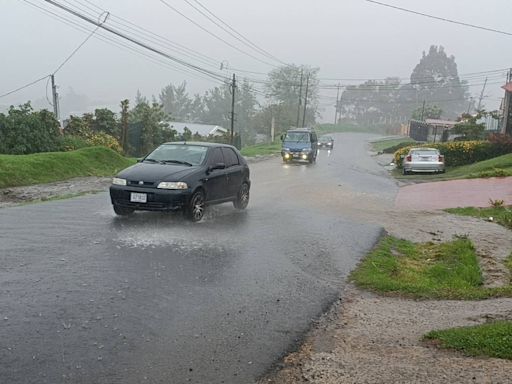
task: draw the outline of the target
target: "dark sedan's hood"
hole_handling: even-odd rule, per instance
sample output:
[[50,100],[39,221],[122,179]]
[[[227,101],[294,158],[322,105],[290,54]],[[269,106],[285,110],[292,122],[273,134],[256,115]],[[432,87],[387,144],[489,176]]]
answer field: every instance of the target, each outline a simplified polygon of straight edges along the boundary
[[134,165],[122,171],[117,176],[128,180],[149,182],[166,181],[178,181],[192,172],[197,171],[198,167],[196,166],[191,166],[175,164],[165,164],[141,162]]

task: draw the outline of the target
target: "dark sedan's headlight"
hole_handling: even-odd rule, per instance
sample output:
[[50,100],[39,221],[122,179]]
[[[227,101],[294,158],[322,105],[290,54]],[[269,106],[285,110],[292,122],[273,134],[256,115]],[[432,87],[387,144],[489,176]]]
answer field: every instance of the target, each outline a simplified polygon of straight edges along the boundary
[[160,182],[157,187],[157,188],[161,189],[176,190],[183,190],[188,189],[188,187],[187,183],[183,182]]
[[116,185],[125,186],[127,185],[127,180],[122,178],[114,177],[112,181],[112,184]]

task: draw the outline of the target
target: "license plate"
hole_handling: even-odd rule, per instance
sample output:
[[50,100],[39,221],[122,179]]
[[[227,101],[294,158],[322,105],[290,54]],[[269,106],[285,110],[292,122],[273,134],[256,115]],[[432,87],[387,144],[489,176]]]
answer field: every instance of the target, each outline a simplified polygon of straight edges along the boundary
[[147,194],[143,193],[136,193],[132,192],[130,196],[130,200],[131,202],[146,203],[147,201]]

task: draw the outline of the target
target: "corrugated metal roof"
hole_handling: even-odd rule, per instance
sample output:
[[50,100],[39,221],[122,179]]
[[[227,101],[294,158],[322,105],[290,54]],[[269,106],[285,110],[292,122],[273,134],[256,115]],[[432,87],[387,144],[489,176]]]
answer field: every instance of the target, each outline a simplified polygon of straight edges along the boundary
[[202,136],[217,135],[227,132],[227,129],[217,125],[199,124],[195,123],[173,122],[169,122],[169,127],[177,131],[179,135],[182,134],[185,127],[189,129],[193,134],[200,133],[198,134]]

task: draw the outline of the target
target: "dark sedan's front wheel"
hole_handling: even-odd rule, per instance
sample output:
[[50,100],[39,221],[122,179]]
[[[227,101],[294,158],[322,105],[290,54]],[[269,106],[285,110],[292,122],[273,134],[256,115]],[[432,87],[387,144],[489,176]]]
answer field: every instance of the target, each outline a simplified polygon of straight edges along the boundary
[[203,218],[204,214],[205,206],[205,196],[202,190],[197,190],[192,196],[190,200],[189,205],[186,212],[187,216],[190,220],[195,222],[199,221]]
[[233,204],[236,209],[240,209],[241,210],[245,209],[248,205],[250,193],[249,190],[249,186],[247,183],[243,183],[237,195],[237,199],[233,201]]
[[113,205],[114,212],[118,215],[123,216],[129,215],[133,213],[134,211],[134,209],[125,207],[122,207],[118,205]]

